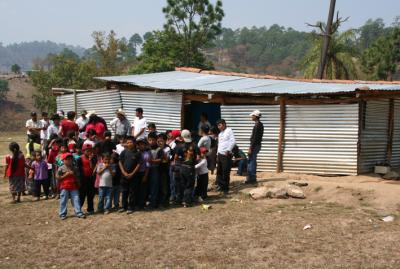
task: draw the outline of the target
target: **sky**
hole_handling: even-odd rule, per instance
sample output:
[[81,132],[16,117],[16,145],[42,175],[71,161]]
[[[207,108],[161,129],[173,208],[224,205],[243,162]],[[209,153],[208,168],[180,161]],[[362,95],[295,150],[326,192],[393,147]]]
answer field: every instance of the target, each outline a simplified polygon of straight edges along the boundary
[[[165,6],[166,0],[69,0],[0,0],[0,42],[5,45],[17,42],[50,40],[55,42],[88,47],[92,45],[91,33],[98,30],[107,31],[114,30],[119,38],[123,36],[128,38],[135,33],[143,34],[148,31],[161,29],[165,20],[161,10]],[[312,30],[305,24],[320,21],[326,21],[330,0],[223,0],[224,11],[226,15],[223,21],[223,26],[233,28],[257,26],[270,26],[275,23],[283,26],[305,31]],[[370,18],[383,18],[386,24],[391,24],[396,16],[400,16],[400,0],[337,0],[336,9],[342,17],[351,17],[344,25],[342,29],[355,28],[360,26]]]

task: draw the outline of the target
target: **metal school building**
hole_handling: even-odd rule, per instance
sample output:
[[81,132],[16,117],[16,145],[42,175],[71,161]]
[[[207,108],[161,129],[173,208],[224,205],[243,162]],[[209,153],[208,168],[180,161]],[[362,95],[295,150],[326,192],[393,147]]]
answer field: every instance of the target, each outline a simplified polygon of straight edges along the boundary
[[107,90],[80,92],[73,94],[64,94],[68,91],[58,91],[57,102],[58,109],[69,110],[94,110],[108,122],[114,117],[115,110],[121,107],[126,111],[129,120],[133,120],[136,107],[142,107],[147,121],[156,123],[158,130],[164,131],[168,129],[196,129],[200,113],[206,112],[212,125],[219,118],[224,118],[233,130],[239,147],[247,150],[253,123],[248,115],[255,109],[261,110],[265,130],[262,149],[259,155],[259,170],[263,171],[350,175],[371,172],[376,164],[387,164],[393,167],[400,167],[400,82],[370,82],[354,81],[302,80],[269,76],[219,72],[177,67],[176,71],[148,74],[96,78],[107,82]]

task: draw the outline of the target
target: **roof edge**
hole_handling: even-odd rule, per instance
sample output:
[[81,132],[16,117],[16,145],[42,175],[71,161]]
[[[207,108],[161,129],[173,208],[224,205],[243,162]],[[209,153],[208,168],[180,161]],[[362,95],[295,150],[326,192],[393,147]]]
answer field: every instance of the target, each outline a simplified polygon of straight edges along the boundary
[[214,70],[203,70],[198,68],[186,67],[175,67],[175,71],[189,72],[196,73],[216,75],[233,76],[260,79],[285,80],[288,81],[304,82],[315,83],[329,83],[352,84],[371,84],[394,85],[400,85],[400,81],[370,81],[348,80],[343,80],[311,79],[304,79],[294,78],[279,76],[275,76],[264,74],[265,75],[230,72]]

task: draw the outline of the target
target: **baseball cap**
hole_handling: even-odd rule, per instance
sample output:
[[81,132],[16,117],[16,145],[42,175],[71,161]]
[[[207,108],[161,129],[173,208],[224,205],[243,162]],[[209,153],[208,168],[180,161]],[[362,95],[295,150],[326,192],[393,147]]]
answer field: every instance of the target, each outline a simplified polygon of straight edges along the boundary
[[188,143],[192,142],[191,134],[189,130],[186,129],[182,131],[181,133],[182,139],[183,137],[184,142]]
[[82,146],[82,150],[84,151],[88,149],[92,149],[92,145],[90,144],[85,144]]
[[172,130],[171,132],[171,136],[174,138],[176,138],[180,136],[181,135],[181,131],[179,130]]
[[64,153],[63,155],[62,153],[61,159],[64,160],[70,157],[72,157],[72,154],[70,153]]
[[255,110],[249,115],[252,116],[261,117],[261,112],[259,110]]
[[207,153],[208,151],[206,147],[200,147],[200,153],[203,154]]

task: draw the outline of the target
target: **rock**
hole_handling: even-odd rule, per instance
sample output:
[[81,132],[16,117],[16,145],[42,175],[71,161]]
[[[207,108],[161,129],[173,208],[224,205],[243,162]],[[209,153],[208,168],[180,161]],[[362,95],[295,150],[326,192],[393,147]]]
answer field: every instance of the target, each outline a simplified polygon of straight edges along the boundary
[[262,199],[267,197],[268,188],[264,187],[259,187],[254,189],[253,189],[249,191],[249,193],[252,198],[256,200],[258,199]]
[[304,199],[305,197],[305,195],[303,191],[300,187],[289,184],[286,188],[287,194],[290,197],[301,199]]
[[398,173],[395,171],[391,171],[387,173],[382,177],[383,179],[394,180],[399,179],[400,177],[399,173]]
[[308,186],[308,183],[304,182],[300,182],[292,181],[294,182],[290,182],[289,184],[294,185],[300,187],[304,187]]
[[284,199],[288,198],[286,190],[283,188],[271,187],[267,189],[266,197],[269,198]]
[[389,215],[390,216],[387,216],[381,219],[382,221],[386,222],[390,222],[394,221],[395,218],[393,216]]

